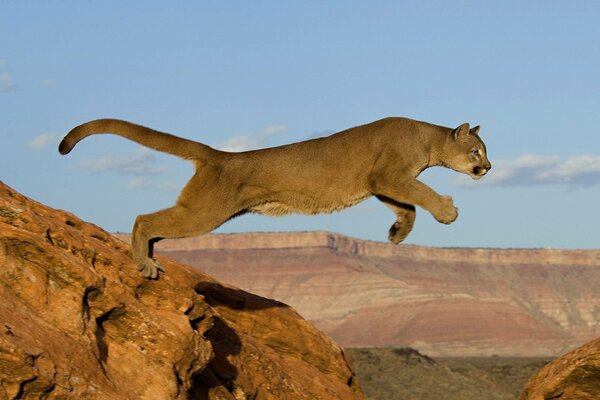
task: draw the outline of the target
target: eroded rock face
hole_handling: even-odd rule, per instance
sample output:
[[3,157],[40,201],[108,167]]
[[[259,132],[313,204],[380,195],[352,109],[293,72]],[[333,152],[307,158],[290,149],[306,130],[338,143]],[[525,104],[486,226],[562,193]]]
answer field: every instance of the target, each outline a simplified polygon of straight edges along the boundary
[[522,400],[548,400],[552,399],[569,400],[600,400],[600,337],[558,358],[544,367],[529,380],[520,398]]
[[150,281],[142,278],[129,256],[129,246],[95,226],[85,223],[70,213],[54,210],[25,197],[0,182],[0,398],[147,399],[359,399],[363,396],[341,349],[285,304],[250,294],[233,287],[224,286],[207,275],[166,259],[160,259],[167,272],[158,281]]

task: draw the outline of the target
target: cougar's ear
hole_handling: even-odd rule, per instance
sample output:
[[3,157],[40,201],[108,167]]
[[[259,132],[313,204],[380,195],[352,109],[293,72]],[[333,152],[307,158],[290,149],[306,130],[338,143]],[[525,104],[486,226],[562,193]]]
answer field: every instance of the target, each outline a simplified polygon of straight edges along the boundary
[[467,123],[463,123],[463,124],[451,131],[452,138],[456,140],[460,137],[468,135],[470,131],[469,130],[469,124]]
[[480,130],[480,126],[479,125],[475,127],[470,129],[469,133],[472,134],[478,134],[479,130]]

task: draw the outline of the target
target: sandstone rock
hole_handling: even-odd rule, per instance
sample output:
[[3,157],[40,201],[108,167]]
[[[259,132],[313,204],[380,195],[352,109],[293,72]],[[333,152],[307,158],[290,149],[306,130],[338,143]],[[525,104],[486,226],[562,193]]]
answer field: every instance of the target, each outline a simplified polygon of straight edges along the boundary
[[364,398],[341,349],[288,306],[223,284],[192,268],[161,258],[161,262],[167,271],[159,280],[151,281],[143,279],[130,259],[128,245],[100,229],[66,212],[54,210],[21,195],[0,182],[0,399],[188,399],[358,399]]
[[569,400],[600,400],[600,337],[564,355],[548,364],[530,378],[520,398],[522,400],[548,400],[552,399]]

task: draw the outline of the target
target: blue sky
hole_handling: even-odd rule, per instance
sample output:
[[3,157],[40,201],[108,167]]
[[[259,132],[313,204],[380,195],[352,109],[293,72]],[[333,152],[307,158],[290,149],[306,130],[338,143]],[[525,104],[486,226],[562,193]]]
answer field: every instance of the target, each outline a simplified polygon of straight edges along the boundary
[[[243,149],[277,145],[326,134],[389,116],[403,116],[454,127],[464,122],[479,125],[494,167],[485,179],[474,183],[442,168],[427,170],[421,178],[439,193],[453,196],[461,214],[453,225],[441,225],[419,208],[415,228],[406,243],[445,246],[600,248],[600,44],[600,2],[493,1],[195,2],[60,1],[52,2],[0,1],[0,180],[38,201],[67,210],[110,231],[130,231],[135,215],[170,206],[193,170],[187,162],[151,151],[118,137],[98,136],[85,140],[67,157],[59,156],[55,145],[74,126],[91,119],[110,117],[125,119],[225,149]],[[340,213],[320,216],[263,217],[246,215],[222,226],[219,232],[298,230],[329,230],[365,239],[385,241],[394,215],[374,199]]]

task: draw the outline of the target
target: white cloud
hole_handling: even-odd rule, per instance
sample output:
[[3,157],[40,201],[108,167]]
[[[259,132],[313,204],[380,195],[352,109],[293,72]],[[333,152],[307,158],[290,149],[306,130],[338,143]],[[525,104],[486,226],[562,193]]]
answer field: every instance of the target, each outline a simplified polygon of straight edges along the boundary
[[256,137],[242,136],[233,136],[218,146],[217,148],[224,151],[234,152],[238,152],[255,149],[261,146],[262,143]]
[[80,165],[85,169],[92,172],[116,172],[123,175],[153,175],[160,174],[166,171],[165,167],[157,164],[156,156],[147,149],[142,148],[130,154],[112,155],[92,160],[84,160]]
[[0,93],[6,93],[11,91],[15,89],[16,86],[13,80],[13,78],[11,74],[4,72],[0,74]]
[[558,156],[551,156],[527,154],[513,160],[504,160],[492,161],[494,167],[481,182],[474,182],[466,176],[461,176],[457,182],[460,186],[472,188],[487,186],[505,187],[510,186],[549,185],[569,185],[588,186],[600,184],[600,156],[584,155],[571,156],[563,160]]
[[58,145],[59,141],[59,137],[57,135],[48,133],[43,133],[32,140],[29,144],[31,148],[37,151],[43,150],[49,147],[49,146],[53,146]]
[[224,151],[237,152],[258,149],[266,146],[271,138],[273,136],[287,131],[287,127],[283,126],[272,126],[264,129],[259,133],[254,135],[244,136],[240,135],[232,137],[216,147]]
[[143,190],[173,192],[177,192],[181,190],[182,185],[178,180],[175,182],[170,178],[165,177],[163,174],[168,171],[168,168],[160,164],[155,154],[152,150],[141,147],[135,151],[127,154],[115,155],[111,155],[96,159],[83,161],[80,165],[87,171],[96,172],[115,172],[119,174],[131,177],[128,183],[128,188],[135,190]]
[[336,132],[332,130],[324,130],[320,131],[314,132],[307,137],[307,139],[312,139],[326,137],[331,135]]
[[273,126],[265,128],[261,131],[260,135],[262,135],[267,137],[278,134],[283,133],[287,131],[287,127],[283,126]]

